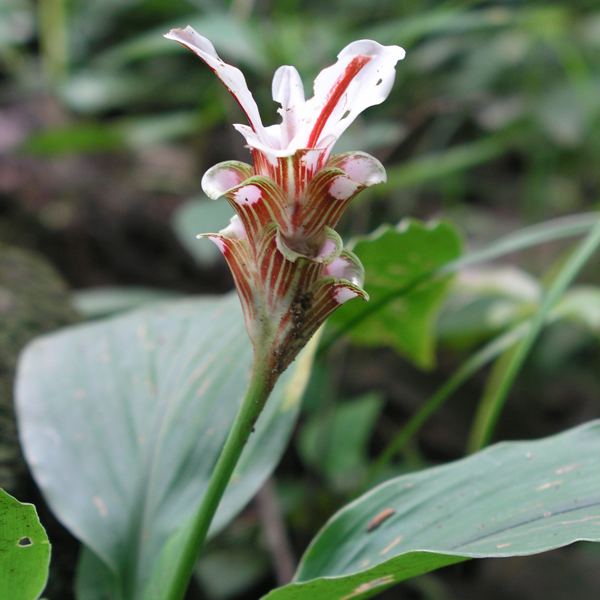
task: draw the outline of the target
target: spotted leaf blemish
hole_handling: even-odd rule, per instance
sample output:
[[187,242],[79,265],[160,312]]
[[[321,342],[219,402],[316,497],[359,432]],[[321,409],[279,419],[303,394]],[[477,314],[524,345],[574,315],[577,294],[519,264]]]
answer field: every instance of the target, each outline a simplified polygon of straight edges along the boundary
[[25,536],[20,539],[19,538],[18,545],[20,547],[28,547],[33,545],[34,543],[30,537]]
[[360,585],[350,594],[340,599],[341,600],[348,600],[355,597],[367,592],[374,588],[393,583],[394,579],[394,575],[388,575],[369,582],[364,583]]
[[366,532],[370,532],[379,527],[384,521],[390,517],[396,512],[395,509],[387,508],[381,512],[368,524],[366,528]]
[[383,556],[386,554],[398,544],[402,541],[402,535],[400,535],[395,538],[392,542],[381,551],[380,550],[380,555]]

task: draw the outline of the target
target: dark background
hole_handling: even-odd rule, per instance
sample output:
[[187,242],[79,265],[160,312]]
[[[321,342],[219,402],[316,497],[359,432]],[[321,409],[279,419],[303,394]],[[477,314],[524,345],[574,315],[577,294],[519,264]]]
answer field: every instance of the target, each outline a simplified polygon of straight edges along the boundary
[[[190,24],[212,40],[223,59],[243,69],[267,125],[276,121],[276,106],[269,97],[272,74],[280,64],[295,64],[303,77],[308,97],[312,79],[350,41],[366,37],[407,49],[389,99],[357,120],[335,149],[368,151],[384,162],[391,179],[384,193],[364,192],[339,226],[345,239],[410,215],[424,219],[444,217],[455,223],[472,248],[536,221],[597,209],[600,168],[600,6],[594,1],[546,2],[454,2],[343,0],[301,2],[297,0],[0,0],[0,374],[2,487],[37,506],[53,544],[53,573],[46,595],[51,600],[67,600],[78,545],[48,514],[18,454],[11,410],[11,383],[17,352],[32,336],[84,318],[142,302],[179,293],[223,293],[233,286],[222,259],[192,235],[226,223],[229,209],[203,199],[199,181],[205,169],[224,159],[251,160],[231,122],[244,122],[243,114],[211,72],[193,54],[161,36],[171,28]],[[298,557],[323,521],[355,492],[357,483],[330,481],[322,465],[310,464],[299,449],[306,422],[328,416],[336,403],[375,391],[386,404],[369,433],[365,460],[374,457],[427,398],[459,366],[466,354],[442,338],[437,370],[424,373],[390,350],[368,351],[343,344],[322,358],[298,432],[270,487],[206,551],[191,598],[256,598],[276,584],[277,567],[266,541],[270,501],[279,502],[293,557]],[[597,333],[562,325],[547,329],[518,380],[498,426],[495,439],[536,438],[600,416]],[[388,598],[556,600],[599,597],[600,554],[593,545],[578,545],[536,557],[464,563],[388,591]],[[478,374],[426,426],[395,468],[397,472],[462,457],[474,413],[488,372]],[[543,282],[559,266],[571,241],[547,244],[504,260]],[[592,260],[582,275],[583,283],[598,284],[598,260]],[[109,289],[126,285],[131,295],[125,298]],[[101,286],[105,296],[85,293]]]

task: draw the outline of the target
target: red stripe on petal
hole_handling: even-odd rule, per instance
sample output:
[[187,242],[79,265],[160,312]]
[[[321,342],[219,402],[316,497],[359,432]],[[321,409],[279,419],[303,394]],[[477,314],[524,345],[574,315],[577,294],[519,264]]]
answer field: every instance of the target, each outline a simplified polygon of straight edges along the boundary
[[372,57],[359,55],[352,59],[342,76],[337,80],[331,89],[320,114],[317,119],[314,127],[310,134],[307,146],[311,148],[315,147],[319,137],[328,119],[340,100],[342,96],[354,78],[367,63],[371,61]]
[[289,173],[289,163],[286,158],[282,159],[278,159],[280,174],[280,179],[279,183],[282,188],[287,191],[289,196],[290,183],[289,178],[290,180]]
[[289,230],[288,219],[286,210],[287,198],[283,190],[272,179],[262,176],[252,176],[241,185],[228,191],[226,197],[240,218],[252,246],[256,248],[263,229],[270,223],[275,222],[285,231]]
[[303,153],[296,153],[292,158],[294,169],[294,175],[296,186],[294,197],[296,202],[298,201],[298,197],[303,190],[304,186],[303,171],[304,160],[303,159]]
[[255,272],[253,265],[253,259],[249,245],[247,240],[235,240],[219,235],[214,235],[206,236],[216,243],[225,258],[232,273],[238,294],[242,307],[247,330],[252,339],[252,327],[257,315],[255,300],[256,287]]
[[270,162],[268,158],[262,151],[252,148],[250,148],[252,155],[254,166],[254,170],[255,174],[259,175],[263,175],[272,179],[276,180],[276,170]]
[[304,236],[308,238],[319,235],[325,226],[333,228],[350,202],[365,186],[353,181],[341,169],[328,168],[320,170],[309,184],[301,209],[294,214],[292,223],[294,228],[302,231]]

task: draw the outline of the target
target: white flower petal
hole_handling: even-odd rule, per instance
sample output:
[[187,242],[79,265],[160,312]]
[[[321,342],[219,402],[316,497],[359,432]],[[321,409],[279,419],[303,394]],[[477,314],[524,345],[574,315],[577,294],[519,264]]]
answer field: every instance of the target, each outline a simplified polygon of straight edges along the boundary
[[388,96],[394,81],[396,63],[405,57],[405,51],[397,46],[383,46],[372,40],[362,40],[351,43],[338,54],[338,62],[322,71],[315,80],[313,97],[305,103],[304,116],[298,134],[291,144],[292,148],[313,147],[322,147],[326,137],[328,147],[332,139],[336,140],[363,110],[384,101]]
[[228,226],[219,232],[223,237],[234,240],[247,238],[246,233],[242,223],[237,214],[230,218],[230,222]]
[[340,305],[343,304],[349,300],[358,297],[359,293],[354,289],[346,286],[340,285],[335,288],[334,295],[335,299]]
[[302,107],[305,101],[305,95],[302,81],[298,72],[293,66],[282,66],[277,69],[274,75],[272,86],[272,94],[275,101],[280,103],[284,110],[292,108]]
[[187,26],[185,30],[173,29],[164,37],[178,42],[195,52],[215,73],[236,99],[246,115],[254,131],[261,137],[264,130],[258,108],[254,99],[240,70],[226,63],[219,57],[210,41],[196,32],[192,27]]
[[262,124],[258,108],[240,70],[222,61],[210,41],[188,26],[185,30],[174,29],[164,37],[177,41],[195,52],[216,74],[234,96],[246,114],[251,126],[235,125],[236,129],[244,135],[249,146],[263,153],[274,167],[278,159],[294,155],[296,151],[309,148],[321,150],[321,167],[332,146],[343,132],[365,108],[381,103],[387,98],[395,77],[395,64],[405,56],[404,50],[397,46],[383,46],[371,40],[362,40],[351,43],[339,53],[337,63],[323,70],[315,80],[313,98],[305,102],[301,78],[295,68],[290,66],[280,67],[275,73],[272,86],[273,98],[281,104],[282,123],[265,128]]
[[233,124],[233,127],[245,137],[247,144],[250,148],[258,150],[264,153],[269,159],[272,164],[277,165],[277,157],[288,156],[291,154],[285,149],[281,150],[276,148],[280,145],[279,138],[280,137],[279,130],[280,125],[273,125],[263,129],[263,134],[259,135],[248,126],[243,124]]
[[291,66],[282,66],[275,72],[272,85],[272,91],[273,99],[281,104],[281,109],[278,110],[282,117],[282,123],[280,129],[280,148],[287,148],[291,140],[295,137],[298,123],[302,115],[305,102],[305,95],[302,81],[299,74],[295,68]]
[[345,200],[355,195],[362,187],[351,179],[344,176],[340,176],[333,180],[329,187],[328,192],[335,200]]

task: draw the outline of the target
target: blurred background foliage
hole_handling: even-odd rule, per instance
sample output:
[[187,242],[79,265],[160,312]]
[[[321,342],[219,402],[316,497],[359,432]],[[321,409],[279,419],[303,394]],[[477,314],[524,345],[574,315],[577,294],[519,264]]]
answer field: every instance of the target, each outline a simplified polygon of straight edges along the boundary
[[[245,122],[242,112],[220,83],[195,55],[161,36],[171,28],[190,25],[211,39],[223,59],[242,68],[267,124],[278,119],[270,94],[271,75],[281,63],[297,66],[309,97],[311,82],[345,44],[364,37],[406,48],[389,101],[368,110],[340,140],[335,151],[364,150],[377,156],[387,166],[388,182],[356,198],[339,228],[347,241],[405,216],[452,222],[470,250],[537,221],[597,210],[600,175],[600,8],[593,0],[526,1],[271,0],[0,0],[0,248],[17,246],[44,256],[67,286],[81,318],[94,318],[181,293],[220,293],[233,286],[226,268],[214,246],[194,235],[223,228],[232,213],[225,201],[211,202],[201,194],[201,173],[221,159],[251,160],[231,122]],[[402,457],[373,469],[373,461],[475,348],[525,321],[538,310],[545,288],[564,262],[569,243],[559,240],[510,255],[497,264],[463,270],[435,296],[419,349],[380,339],[367,341],[372,351],[343,339],[321,354],[294,442],[277,473],[276,480],[228,531],[213,542],[198,565],[196,596],[216,600],[257,596],[289,571],[272,556],[297,557],[329,514],[361,489],[370,471],[375,479],[462,456],[488,372],[481,371],[402,445]],[[531,355],[500,420],[495,439],[543,436],[599,415],[598,340],[600,320],[599,262],[594,258],[582,273],[584,283],[564,297]],[[598,596],[597,554],[585,545],[543,557],[460,565],[392,592],[400,598],[558,598]],[[0,311],[14,322],[16,307],[39,305],[5,298],[17,288],[5,277],[0,282]],[[48,598],[68,598],[69,566],[54,576]],[[16,349],[13,342],[5,360],[2,369],[13,368]],[[366,335],[358,330],[352,339],[359,344]],[[41,279],[31,292],[41,298]],[[288,535],[277,537],[284,522]]]

